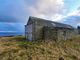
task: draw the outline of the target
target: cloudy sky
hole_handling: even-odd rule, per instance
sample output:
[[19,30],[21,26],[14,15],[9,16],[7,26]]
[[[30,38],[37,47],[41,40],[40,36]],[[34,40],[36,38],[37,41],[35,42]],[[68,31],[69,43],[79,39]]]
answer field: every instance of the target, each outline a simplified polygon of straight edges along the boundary
[[24,26],[27,22],[29,16],[33,16],[41,18],[48,19],[50,20],[64,23],[69,24],[76,27],[78,25],[80,25],[80,0],[0,0],[0,31],[2,35],[4,35],[8,33],[8,34],[11,33],[12,35],[15,34],[23,34],[24,32]]

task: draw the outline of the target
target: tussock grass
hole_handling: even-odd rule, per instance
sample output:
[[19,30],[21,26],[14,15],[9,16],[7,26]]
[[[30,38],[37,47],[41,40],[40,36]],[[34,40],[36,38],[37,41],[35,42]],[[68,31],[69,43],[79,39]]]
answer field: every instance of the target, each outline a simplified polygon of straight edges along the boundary
[[45,40],[42,40],[30,42],[25,40],[25,37],[21,36],[17,36],[15,37],[4,37],[0,38],[0,60],[57,60],[61,59],[68,60],[80,60],[80,36],[74,37],[73,39],[65,41],[60,41],[58,42],[46,40],[48,41]]

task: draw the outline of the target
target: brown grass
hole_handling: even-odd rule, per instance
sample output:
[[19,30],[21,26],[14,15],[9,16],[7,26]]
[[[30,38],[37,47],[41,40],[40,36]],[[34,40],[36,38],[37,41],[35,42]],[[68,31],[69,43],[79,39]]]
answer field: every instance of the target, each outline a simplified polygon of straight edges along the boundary
[[1,37],[0,40],[0,60],[59,60],[59,58],[63,58],[65,60],[80,60],[80,36],[74,37],[74,38],[70,40],[57,42],[53,41],[41,41],[43,40],[36,42],[30,42],[26,41],[24,37],[16,36],[18,37]]

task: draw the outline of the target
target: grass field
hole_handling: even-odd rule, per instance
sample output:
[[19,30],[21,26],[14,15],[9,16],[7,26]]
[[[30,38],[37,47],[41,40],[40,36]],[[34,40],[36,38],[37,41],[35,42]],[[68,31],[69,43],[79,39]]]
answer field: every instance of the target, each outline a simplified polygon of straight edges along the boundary
[[60,60],[58,59],[63,58],[65,60],[80,60],[80,36],[74,37],[73,39],[65,41],[61,41],[57,42],[53,41],[47,41],[41,40],[36,42],[32,42],[26,41],[24,37],[20,36],[15,36],[17,37],[0,37],[0,60]]

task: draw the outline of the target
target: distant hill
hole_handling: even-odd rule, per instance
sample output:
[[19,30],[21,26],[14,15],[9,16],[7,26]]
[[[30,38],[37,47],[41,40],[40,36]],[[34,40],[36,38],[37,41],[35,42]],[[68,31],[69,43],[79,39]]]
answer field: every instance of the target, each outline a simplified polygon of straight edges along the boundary
[[24,35],[24,33],[22,32],[0,32],[0,36],[15,36],[20,35]]
[[17,36],[15,37],[0,37],[0,60],[58,60],[62,59],[67,60],[80,60],[80,36],[74,37],[73,39],[65,41],[61,41],[57,42],[53,41],[47,41],[41,40],[33,42],[26,41],[25,38],[26,37],[21,36]]

